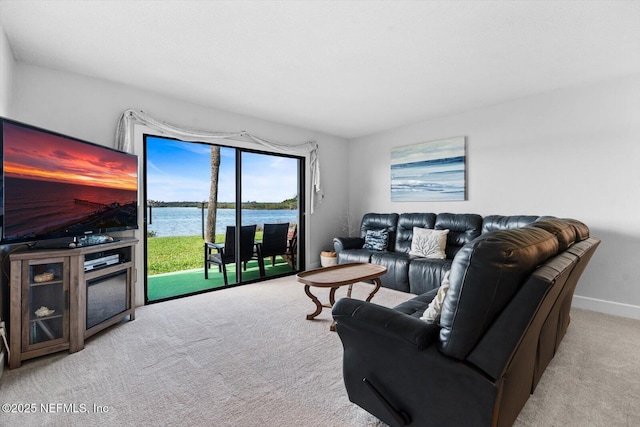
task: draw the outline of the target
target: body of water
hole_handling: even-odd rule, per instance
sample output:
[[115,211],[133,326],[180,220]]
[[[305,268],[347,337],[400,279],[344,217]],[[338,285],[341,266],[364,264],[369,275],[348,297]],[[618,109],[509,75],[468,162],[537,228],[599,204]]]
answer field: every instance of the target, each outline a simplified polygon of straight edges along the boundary
[[[152,223],[147,226],[148,231],[155,232],[157,237],[202,235],[202,209],[193,207],[153,207],[152,212]],[[298,210],[242,210],[242,225],[248,225],[257,224],[260,229],[266,223],[298,223]],[[227,226],[235,226],[235,209],[217,209],[216,234],[224,234]],[[206,222],[207,209],[204,209],[204,217]]]

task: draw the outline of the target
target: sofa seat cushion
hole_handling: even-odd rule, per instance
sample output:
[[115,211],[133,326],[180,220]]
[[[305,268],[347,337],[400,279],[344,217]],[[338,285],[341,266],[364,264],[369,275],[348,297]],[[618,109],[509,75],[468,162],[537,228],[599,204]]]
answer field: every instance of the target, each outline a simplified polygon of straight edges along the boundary
[[382,286],[393,289],[405,292],[409,292],[409,269],[410,263],[414,257],[406,253],[390,252],[375,252],[371,254],[370,262],[387,268],[387,272],[382,276],[380,278]]
[[409,292],[418,295],[425,293],[439,287],[447,271],[451,269],[452,259],[438,259],[416,258],[411,260],[409,267],[409,281],[410,287]]
[[513,297],[528,276],[540,265],[558,252],[558,240],[554,235],[540,228],[534,227],[526,227],[518,229],[493,232],[481,236],[463,247],[457,254],[452,263],[450,275],[450,286],[443,305],[440,323],[441,327],[439,348],[446,355],[460,359],[464,359],[504,307]]

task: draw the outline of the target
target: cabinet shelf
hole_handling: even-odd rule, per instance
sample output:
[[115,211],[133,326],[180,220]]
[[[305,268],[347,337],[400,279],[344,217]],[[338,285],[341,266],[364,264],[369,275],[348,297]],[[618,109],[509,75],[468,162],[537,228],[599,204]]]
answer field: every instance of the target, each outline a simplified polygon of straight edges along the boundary
[[65,282],[61,279],[58,280],[53,280],[45,282],[33,282],[29,283],[29,286],[32,287],[36,287],[43,286],[61,284]]
[[130,262],[125,262],[123,263],[113,264],[113,265],[101,267],[93,270],[88,271],[84,272],[85,280],[89,280],[106,275],[108,275],[114,272],[120,271],[124,269],[132,267],[134,265]]
[[46,321],[46,320],[62,318],[64,316],[61,314],[55,314],[51,315],[42,317],[31,317],[29,321],[31,322]]

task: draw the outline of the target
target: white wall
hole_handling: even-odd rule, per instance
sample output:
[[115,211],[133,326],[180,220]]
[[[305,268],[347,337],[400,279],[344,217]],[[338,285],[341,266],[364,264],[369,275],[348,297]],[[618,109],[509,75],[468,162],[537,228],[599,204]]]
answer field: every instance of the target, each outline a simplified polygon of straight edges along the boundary
[[[365,212],[444,212],[512,215],[517,214],[549,215],[579,219],[590,227],[592,235],[603,240],[578,285],[573,305],[640,319],[640,195],[640,75],[631,77],[542,94],[453,116],[423,122],[351,141],[349,149],[350,162],[350,207],[352,216],[357,223]],[[390,148],[454,136],[467,136],[468,200],[463,202],[390,202]]]
[[[348,148],[345,140],[328,135],[191,104],[154,93],[142,91],[105,81],[28,65],[16,63],[14,81],[14,96],[13,119],[107,146],[114,146],[116,123],[121,113],[127,109],[143,110],[157,119],[181,126],[219,131],[247,131],[262,138],[283,143],[294,144],[314,140],[318,142],[322,182],[325,194],[323,203],[310,218],[307,231],[307,267],[319,267],[319,252],[332,246],[332,237],[341,234],[338,218],[344,214],[349,190],[344,185],[346,178]],[[138,262],[137,304],[142,304],[143,286],[141,278],[142,262],[139,257]]]
[[6,117],[10,117],[11,112],[12,94],[13,72],[15,61],[5,33],[1,25],[0,26],[0,116]]

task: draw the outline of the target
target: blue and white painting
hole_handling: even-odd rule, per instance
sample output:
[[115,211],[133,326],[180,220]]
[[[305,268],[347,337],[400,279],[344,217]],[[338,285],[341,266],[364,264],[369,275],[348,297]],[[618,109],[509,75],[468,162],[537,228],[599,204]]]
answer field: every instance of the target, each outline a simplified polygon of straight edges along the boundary
[[391,201],[459,201],[466,200],[466,166],[465,136],[393,148],[391,152]]

